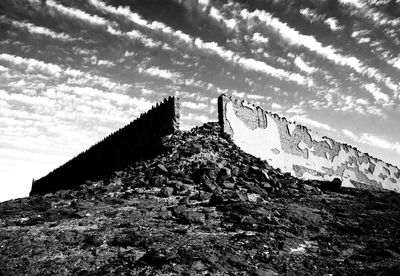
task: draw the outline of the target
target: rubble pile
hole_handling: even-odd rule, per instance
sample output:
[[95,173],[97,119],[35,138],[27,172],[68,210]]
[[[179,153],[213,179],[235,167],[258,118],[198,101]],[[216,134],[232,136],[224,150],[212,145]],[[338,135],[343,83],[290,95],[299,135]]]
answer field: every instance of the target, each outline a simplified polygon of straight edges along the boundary
[[87,182],[74,190],[63,190],[41,196],[35,196],[0,203],[0,275],[373,275],[400,275],[400,195],[390,192],[359,190],[340,187],[340,182],[303,181],[273,169],[266,162],[242,152],[229,138],[221,135],[218,123],[208,123],[187,132],[178,132],[163,139],[164,151],[154,159],[138,161],[98,182]]

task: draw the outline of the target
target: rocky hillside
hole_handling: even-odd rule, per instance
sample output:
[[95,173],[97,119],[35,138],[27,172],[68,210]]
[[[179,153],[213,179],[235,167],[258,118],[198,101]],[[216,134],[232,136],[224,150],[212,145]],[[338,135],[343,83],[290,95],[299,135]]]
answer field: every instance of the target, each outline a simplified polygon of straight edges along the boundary
[[263,275],[400,275],[400,194],[339,188],[333,183],[302,181],[272,169],[268,164],[243,152],[226,137],[221,137],[217,123],[209,123],[188,132],[179,132],[164,139],[165,152],[154,159],[137,162],[99,182],[87,182],[76,190],[67,190],[0,203],[0,275]]

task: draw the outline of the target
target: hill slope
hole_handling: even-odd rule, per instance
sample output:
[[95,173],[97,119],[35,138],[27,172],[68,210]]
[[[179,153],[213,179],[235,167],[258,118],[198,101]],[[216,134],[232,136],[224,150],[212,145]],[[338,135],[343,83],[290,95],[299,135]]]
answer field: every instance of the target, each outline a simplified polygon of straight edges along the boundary
[[302,181],[272,169],[268,164],[243,152],[227,138],[220,136],[219,124],[209,123],[188,132],[179,132],[164,139],[165,152],[154,159],[137,162],[99,182],[88,182],[76,190],[67,190],[0,203],[0,275],[200,275],[209,273],[217,275],[398,275],[400,271],[400,195],[390,192],[380,192],[340,188],[336,191],[324,190],[330,183]]

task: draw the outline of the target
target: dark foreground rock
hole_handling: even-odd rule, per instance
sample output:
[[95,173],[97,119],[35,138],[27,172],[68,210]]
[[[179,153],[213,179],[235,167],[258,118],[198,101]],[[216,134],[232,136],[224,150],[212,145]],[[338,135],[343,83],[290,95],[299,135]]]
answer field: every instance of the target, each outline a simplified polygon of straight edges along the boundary
[[396,193],[349,189],[335,182],[333,187],[326,183],[299,180],[271,168],[267,163],[244,153],[228,139],[220,136],[217,124],[210,123],[189,132],[181,132],[164,139],[165,153],[152,160],[138,162],[100,182],[88,182],[76,190],[64,190],[42,196],[36,196],[0,203],[0,275],[400,275],[400,196]]

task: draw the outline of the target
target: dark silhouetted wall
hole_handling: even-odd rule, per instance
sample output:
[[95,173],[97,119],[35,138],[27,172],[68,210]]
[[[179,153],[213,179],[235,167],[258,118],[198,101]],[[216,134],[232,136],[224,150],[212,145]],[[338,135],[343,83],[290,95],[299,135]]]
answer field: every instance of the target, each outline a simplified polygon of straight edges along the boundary
[[121,169],[133,162],[138,160],[150,158],[158,154],[162,151],[161,137],[171,134],[179,129],[180,106],[178,98],[170,97],[154,107],[146,113],[142,114],[139,118],[112,134],[66,163],[32,184],[31,195],[36,194],[42,194],[62,189],[70,189],[78,186],[89,180],[100,180],[108,174],[116,170]]

